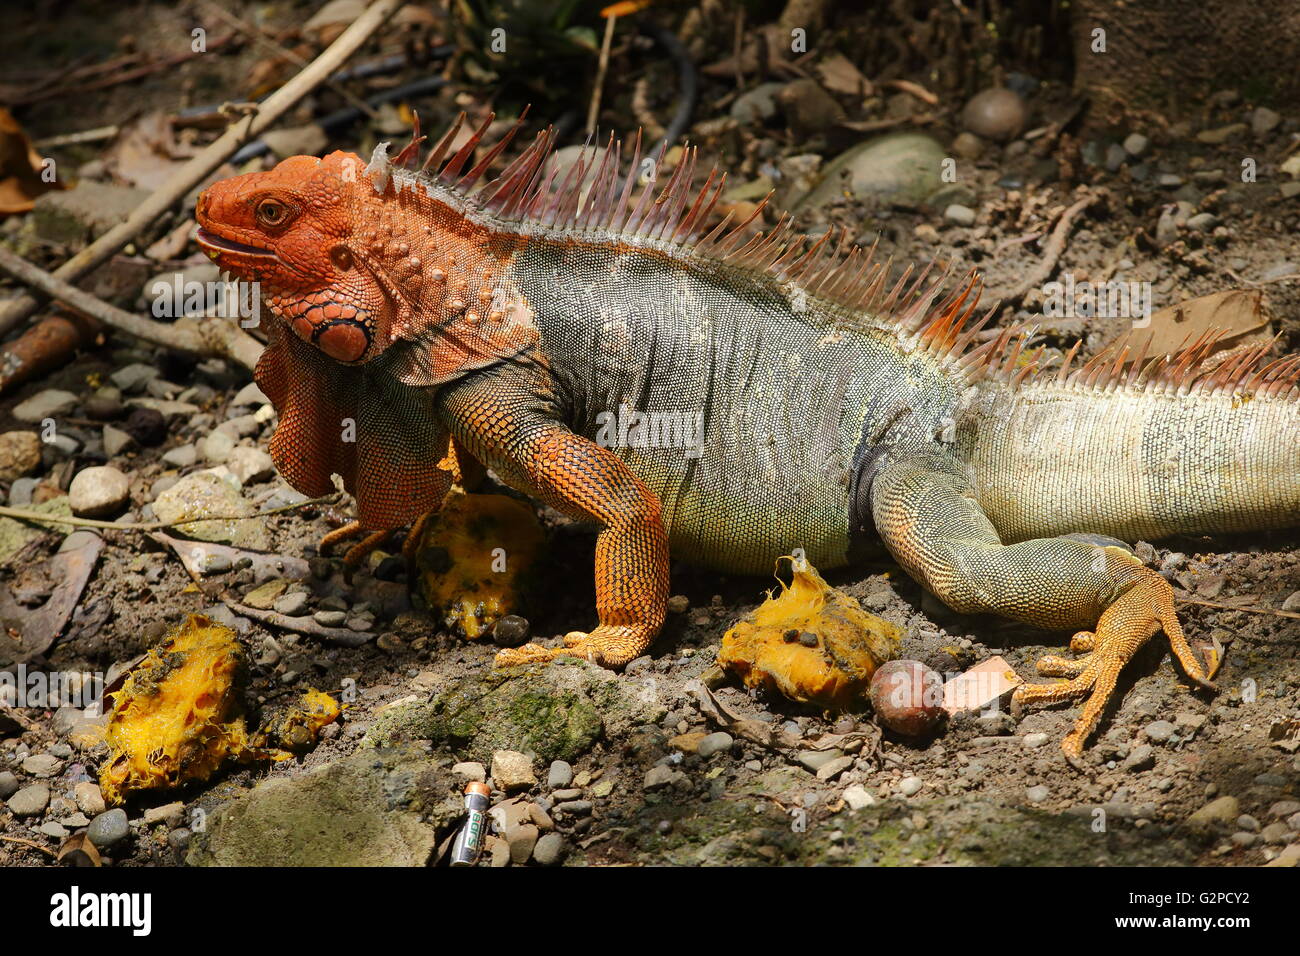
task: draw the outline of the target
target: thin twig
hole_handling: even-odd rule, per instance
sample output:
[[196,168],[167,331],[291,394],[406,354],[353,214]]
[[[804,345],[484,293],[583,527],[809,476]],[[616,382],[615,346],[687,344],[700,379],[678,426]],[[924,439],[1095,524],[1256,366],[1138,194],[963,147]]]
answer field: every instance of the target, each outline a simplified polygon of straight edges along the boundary
[[327,495],[247,515],[211,515],[168,522],[162,521],[135,523],[120,523],[70,516],[46,514],[39,512],[0,505],[0,516],[37,523],[55,523],[117,531],[147,532],[173,528],[205,521],[229,521],[257,519],[310,506],[333,503],[338,499],[337,492]]
[[994,305],[1012,304],[1019,301],[1030,291],[1041,286],[1052,275],[1063,252],[1069,235],[1078,216],[1102,197],[1096,193],[1089,193],[1067,208],[1061,216],[1044,247],[1043,256],[1035,266],[1029,271],[1024,280],[1011,291],[1000,298]]
[[56,852],[33,841],[24,838],[8,836],[0,836],[0,840],[23,845],[44,853],[53,858],[57,858]]
[[0,270],[21,282],[61,302],[74,312],[99,321],[122,332],[163,347],[201,355],[213,355],[230,358],[251,370],[255,367],[263,349],[262,344],[242,330],[234,320],[216,317],[180,320],[169,324],[156,322],[119,309],[38,268],[0,244]]
[[[212,3],[203,3],[204,9],[275,53],[302,69],[308,65],[307,61],[289,49],[267,36],[257,27]],[[328,76],[323,83],[356,108],[373,120],[378,118],[378,113],[361,99]]]
[[1300,612],[1291,612],[1278,609],[1262,608],[1251,606],[1239,606],[1218,602],[1208,601],[1197,599],[1177,597],[1179,603],[1203,606],[1218,609],[1236,611],[1241,611],[1263,615],[1281,617],[1293,619],[1300,619]]
[[[256,138],[272,126],[300,100],[329,76],[373,35],[405,1],[401,0],[376,0],[373,4],[308,66],[259,105],[256,113],[232,125],[224,134],[174,173],[120,224],[101,236],[62,265],[53,275],[64,281],[76,281],[100,265],[130,242],[159,216],[208,177],[245,143]],[[24,294],[9,302],[0,313],[0,335],[4,334],[34,313],[40,304],[37,298]]]
[[586,129],[589,134],[595,130],[603,88],[608,67],[613,36],[618,16],[612,13],[606,17],[606,24],[598,61],[598,70],[593,86],[586,124]]

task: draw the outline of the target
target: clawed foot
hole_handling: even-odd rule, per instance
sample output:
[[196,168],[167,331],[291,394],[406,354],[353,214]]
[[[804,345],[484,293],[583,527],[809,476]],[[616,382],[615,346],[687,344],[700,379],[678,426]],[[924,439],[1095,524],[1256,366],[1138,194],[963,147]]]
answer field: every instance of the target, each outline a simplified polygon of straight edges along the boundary
[[1115,688],[1121,670],[1159,629],[1165,631],[1174,653],[1188,677],[1204,689],[1217,689],[1188,643],[1175,612],[1171,585],[1156,573],[1144,567],[1137,572],[1137,580],[1102,615],[1094,632],[1082,631],[1072,637],[1070,650],[1087,656],[1073,660],[1049,655],[1037,661],[1039,674],[1067,678],[1053,683],[1020,685],[1012,695],[1012,715],[1019,715],[1026,706],[1048,705],[1087,697],[1074,729],[1062,740],[1061,749],[1072,766],[1083,770],[1082,748],[1097,726]]
[[358,521],[352,521],[322,536],[318,546],[318,552],[323,555],[328,553],[338,543],[356,538],[362,539],[350,547],[343,556],[344,574],[345,579],[350,581],[354,572],[365,561],[369,554],[386,543],[393,533],[391,529],[366,533]]
[[649,644],[654,635],[643,626],[609,626],[601,625],[591,632],[573,631],[565,635],[562,647],[550,648],[531,642],[518,648],[504,649],[495,656],[494,666],[505,667],[538,662],[549,662],[561,657],[574,657],[588,660],[609,668],[621,667],[639,655]]
[[[343,554],[344,576],[349,582],[357,569],[363,564],[371,553],[387,544],[396,533],[397,529],[392,529],[369,532],[364,531],[359,521],[354,520],[325,534],[319,541],[318,553],[326,555],[342,542],[361,538]],[[408,572],[415,567],[415,559],[425,524],[433,512],[429,512],[421,516],[412,526],[403,543],[402,552]]]

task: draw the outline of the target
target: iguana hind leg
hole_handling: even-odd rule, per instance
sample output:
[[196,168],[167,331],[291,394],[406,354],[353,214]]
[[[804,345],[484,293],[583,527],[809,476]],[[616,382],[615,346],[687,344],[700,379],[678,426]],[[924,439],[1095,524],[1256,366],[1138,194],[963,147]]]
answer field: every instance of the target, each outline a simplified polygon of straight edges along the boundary
[[941,455],[922,455],[885,465],[872,485],[872,512],[880,537],[901,565],[949,606],[964,613],[989,612],[1048,628],[1096,627],[1076,635],[1071,648],[1091,654],[1080,662],[1051,656],[1040,661],[1040,672],[1070,679],[1049,684],[1020,686],[1012,699],[1019,706],[1088,697],[1073,731],[1062,741],[1062,750],[1073,764],[1079,760],[1085,740],[1094,732],[1123,667],[1157,631],[1163,630],[1188,676],[1203,687],[1213,686],[1187,642],[1174,611],[1172,587],[1123,548],[1094,544],[1068,537],[1036,539],[1004,546],[991,522],[977,504],[971,484],[956,461]]

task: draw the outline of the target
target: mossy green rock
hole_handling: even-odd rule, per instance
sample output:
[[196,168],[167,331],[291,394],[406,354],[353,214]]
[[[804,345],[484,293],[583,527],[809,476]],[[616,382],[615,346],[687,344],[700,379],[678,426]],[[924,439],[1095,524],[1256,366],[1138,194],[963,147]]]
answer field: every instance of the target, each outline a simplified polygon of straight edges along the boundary
[[[1196,860],[1197,847],[1178,832],[1152,823],[1145,831],[1124,820],[1111,820],[1103,833],[1096,830],[1090,813],[1070,812],[1059,814],[978,799],[918,801],[886,800],[857,812],[845,810],[831,814],[814,807],[805,816],[780,811],[769,799],[776,796],[785,806],[798,807],[799,788],[790,789],[782,776],[774,775],[765,782],[774,789],[742,800],[683,801],[651,796],[622,836],[635,858],[658,865],[696,866],[773,865],[908,866],[927,864],[976,866],[1189,865]],[[665,830],[658,825],[667,818],[673,826]]]
[[[74,526],[61,523],[41,524],[7,518],[0,518],[0,561],[10,557],[26,545],[48,531],[52,531],[66,535]],[[71,517],[70,499],[64,495],[25,509],[43,514]]]
[[654,679],[623,677],[585,661],[562,660],[553,664],[485,671],[476,679],[426,701],[394,708],[378,716],[366,737],[368,744],[383,745],[403,740],[428,740],[454,748],[464,758],[488,762],[496,749],[509,749],[532,754],[538,761],[573,760],[582,755],[606,732],[616,736],[632,726],[660,720],[666,711],[657,694]]
[[844,196],[862,199],[877,197],[922,203],[942,187],[942,163],[948,154],[937,141],[926,135],[912,132],[900,132],[869,140],[851,148],[827,164],[820,181],[805,197],[793,203],[796,209],[817,208]]
[[448,829],[462,811],[454,777],[416,748],[368,749],[298,775],[268,779],[210,813],[206,828],[196,832],[185,862],[197,866],[426,866],[440,833]]

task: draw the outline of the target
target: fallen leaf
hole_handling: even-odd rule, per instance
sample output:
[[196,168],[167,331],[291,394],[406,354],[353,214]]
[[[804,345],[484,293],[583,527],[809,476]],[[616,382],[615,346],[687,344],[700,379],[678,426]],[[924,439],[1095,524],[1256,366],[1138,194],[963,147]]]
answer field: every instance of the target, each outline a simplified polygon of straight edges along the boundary
[[97,849],[89,839],[86,831],[80,831],[69,836],[63,840],[57,852],[57,862],[79,867],[101,867],[101,859]]
[[182,148],[175,141],[169,116],[161,111],[152,111],[124,126],[104,154],[103,161],[106,169],[117,179],[139,188],[153,191],[165,182],[193,153]]
[[99,535],[86,530],[79,530],[67,536],[62,543],[58,552],[49,559],[47,574],[50,580],[58,582],[51,596],[38,610],[24,614],[17,625],[21,639],[20,648],[11,653],[0,649],[0,666],[7,666],[28,660],[45,652],[61,634],[78,602],[95,567],[104,543]]
[[1271,317],[1264,308],[1262,291],[1234,289],[1195,298],[1162,309],[1151,315],[1149,333],[1151,337],[1146,354],[1152,356],[1176,353],[1180,348],[1190,345],[1203,335],[1217,330],[1223,332],[1213,351],[1217,353],[1244,345],[1257,345],[1272,339]]
[[824,87],[832,92],[850,96],[867,97],[873,93],[873,85],[844,54],[835,53],[822,60],[816,67],[816,71]]
[[36,151],[20,125],[6,108],[0,107],[0,216],[26,213],[33,208],[36,197],[51,190],[68,188],[66,184],[55,177],[43,176],[43,159]]

